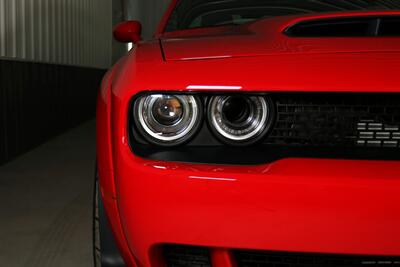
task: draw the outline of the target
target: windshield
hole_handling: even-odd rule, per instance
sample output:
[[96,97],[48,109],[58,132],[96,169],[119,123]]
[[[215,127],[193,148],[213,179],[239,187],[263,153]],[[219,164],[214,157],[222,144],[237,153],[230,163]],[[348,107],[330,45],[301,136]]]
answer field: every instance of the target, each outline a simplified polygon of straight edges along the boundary
[[400,0],[180,0],[172,13],[165,30],[167,32],[179,30],[227,25],[238,25],[254,21],[259,19],[279,16],[316,13],[348,11],[377,10],[400,10]]

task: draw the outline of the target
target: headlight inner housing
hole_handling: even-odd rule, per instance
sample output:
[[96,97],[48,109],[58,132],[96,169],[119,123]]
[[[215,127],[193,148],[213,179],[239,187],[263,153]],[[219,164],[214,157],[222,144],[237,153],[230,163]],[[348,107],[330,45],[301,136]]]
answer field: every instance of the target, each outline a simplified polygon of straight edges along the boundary
[[135,101],[134,110],[134,116],[137,127],[144,137],[150,142],[158,145],[171,146],[182,144],[191,138],[197,131],[200,126],[202,119],[202,106],[201,102],[196,96],[188,95],[150,94],[152,95],[143,96]]
[[269,127],[268,126],[272,116],[273,111],[272,106],[266,97],[258,96],[244,96],[246,95],[228,96],[216,96],[212,97],[208,105],[208,120],[211,129],[220,140],[231,145],[249,145],[255,143],[259,140],[264,137]]

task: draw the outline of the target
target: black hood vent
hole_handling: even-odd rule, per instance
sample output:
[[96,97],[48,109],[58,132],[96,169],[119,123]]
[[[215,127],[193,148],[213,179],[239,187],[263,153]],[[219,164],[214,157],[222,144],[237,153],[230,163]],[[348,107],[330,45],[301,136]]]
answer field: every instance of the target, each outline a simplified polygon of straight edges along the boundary
[[291,37],[400,37],[400,16],[389,16],[375,17],[377,16],[369,17],[358,16],[356,17],[345,17],[313,20],[309,21],[301,22],[295,24],[286,29],[285,33]]

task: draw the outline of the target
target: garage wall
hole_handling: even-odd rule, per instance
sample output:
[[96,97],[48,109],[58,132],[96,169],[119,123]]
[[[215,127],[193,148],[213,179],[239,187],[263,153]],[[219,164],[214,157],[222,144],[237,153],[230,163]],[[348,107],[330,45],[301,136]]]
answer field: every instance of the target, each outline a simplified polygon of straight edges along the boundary
[[126,52],[126,46],[112,42],[112,27],[122,19],[136,19],[142,21],[144,38],[151,38],[170,0],[0,0],[0,165],[61,133],[93,117],[95,112],[95,101],[101,79],[107,69],[122,55]]
[[112,2],[117,0],[0,0],[0,57],[15,58],[31,61],[94,67],[99,68],[107,68],[111,65],[112,23]]
[[100,80],[104,74],[104,70],[92,68],[38,63],[6,60],[0,60],[0,165],[29,150],[57,135],[93,117],[95,112],[95,100]]
[[[112,34],[113,18],[113,4],[120,0],[0,0],[0,165],[52,138],[57,135],[95,116],[95,102],[100,82],[106,70],[112,64],[113,58]],[[119,7],[115,4],[114,9]]]
[[148,39],[152,37],[166,9],[171,1],[169,0],[124,0],[125,11],[126,13],[125,15],[127,19],[139,20],[142,24],[143,28],[143,35],[144,39]]

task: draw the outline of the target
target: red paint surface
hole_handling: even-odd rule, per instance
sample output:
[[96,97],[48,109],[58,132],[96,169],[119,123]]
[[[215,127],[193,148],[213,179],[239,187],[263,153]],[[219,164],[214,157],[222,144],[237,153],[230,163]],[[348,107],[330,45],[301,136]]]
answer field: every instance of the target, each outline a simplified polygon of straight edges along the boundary
[[[105,78],[98,101],[97,132],[98,159],[102,190],[107,212],[120,248],[128,266],[163,266],[157,246],[166,243],[188,244],[215,248],[212,255],[213,262],[220,266],[230,266],[228,249],[237,248],[284,251],[376,255],[400,255],[400,161],[341,160],[288,158],[269,164],[248,167],[157,162],[139,158],[132,153],[127,142],[129,102],[135,94],[150,90],[170,90],[185,91],[189,85],[240,86],[240,91],[353,92],[400,92],[400,80],[397,76],[400,68],[399,38],[289,38],[278,31],[303,18],[292,17],[255,23],[234,33],[228,28],[207,31],[158,34],[167,60],[163,58],[159,40],[142,42],[113,68]],[[227,58],[193,60],[181,60],[185,58],[213,57],[231,56]]]
[[119,24],[114,28],[113,32],[114,38],[118,41],[126,43],[132,42],[135,43],[139,42],[141,40],[141,36],[142,28],[141,23],[137,21],[126,21]]

